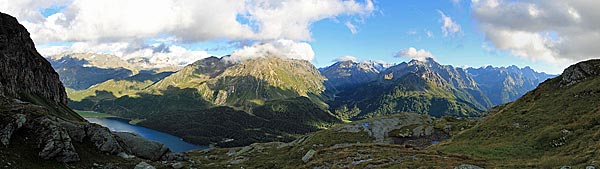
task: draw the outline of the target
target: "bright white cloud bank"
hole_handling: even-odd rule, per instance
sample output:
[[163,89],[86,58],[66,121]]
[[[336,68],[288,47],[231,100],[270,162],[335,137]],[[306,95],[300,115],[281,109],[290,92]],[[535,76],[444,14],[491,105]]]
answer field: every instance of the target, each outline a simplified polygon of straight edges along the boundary
[[600,16],[600,10],[596,9],[600,5],[600,1],[594,0],[545,0],[541,1],[527,0],[522,1],[494,0],[472,0],[473,15],[480,23],[480,28],[487,38],[496,48],[507,51],[514,55],[533,60],[537,60],[564,66],[570,65],[575,62],[600,56],[600,49],[597,44],[600,44],[600,22],[597,21]]
[[[254,40],[260,42],[256,45],[242,49],[236,53],[247,53],[253,48],[257,51],[280,47],[279,52],[294,52],[283,56],[301,59],[311,59],[315,56],[309,44],[301,42],[311,40],[310,26],[315,22],[325,19],[332,19],[342,15],[347,16],[365,17],[371,15],[375,8],[371,0],[358,1],[354,0],[0,0],[0,11],[13,15],[31,32],[32,37],[37,44],[44,44],[56,42],[73,42],[77,45],[66,47],[55,47],[41,51],[74,50],[83,50],[88,49],[92,52],[106,49],[123,53],[122,56],[138,55],[152,57],[156,54],[165,53],[155,51],[151,45],[140,45],[140,42],[168,37],[173,42],[180,43],[203,42],[217,39],[238,40]],[[191,54],[201,56],[206,54],[198,51],[181,50],[175,46],[169,46],[168,56]],[[41,11],[48,8],[62,8],[58,12],[47,17],[42,16]],[[297,46],[289,48],[292,43],[303,47],[300,52]],[[179,62],[181,58],[170,58],[175,62]],[[352,26],[349,30],[356,32],[356,27]]]
[[339,57],[332,61],[339,62],[343,62],[347,61],[358,62],[358,59],[356,57],[352,56],[343,56]]
[[429,58],[434,58],[433,54],[423,49],[421,49],[417,50],[416,48],[412,47],[410,47],[410,48],[402,50],[394,57],[403,57],[420,61],[426,61],[428,57]]
[[268,57],[279,57],[289,59],[313,60],[315,54],[312,48],[308,43],[300,42],[295,42],[291,40],[278,40],[264,43],[257,43],[251,46],[247,46],[232,53],[231,57],[225,58],[231,61],[241,61],[253,58]]

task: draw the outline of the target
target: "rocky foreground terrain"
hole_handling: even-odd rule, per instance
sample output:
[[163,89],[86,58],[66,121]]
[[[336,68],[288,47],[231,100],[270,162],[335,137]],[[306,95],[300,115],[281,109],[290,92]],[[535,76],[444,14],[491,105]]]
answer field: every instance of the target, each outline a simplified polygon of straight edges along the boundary
[[173,153],[166,147],[159,143],[147,140],[139,136],[128,133],[113,133],[106,128],[96,124],[89,123],[67,106],[67,96],[58,75],[51,66],[36,50],[27,30],[13,17],[0,12],[0,67],[0,138],[0,167],[7,168],[88,168],[106,166],[133,166],[143,161],[172,161],[163,165],[186,160],[186,156],[180,153]]

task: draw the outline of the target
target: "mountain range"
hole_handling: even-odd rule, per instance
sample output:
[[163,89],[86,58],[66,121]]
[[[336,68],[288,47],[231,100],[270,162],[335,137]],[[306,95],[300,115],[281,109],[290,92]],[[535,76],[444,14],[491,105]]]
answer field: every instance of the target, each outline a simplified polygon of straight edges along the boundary
[[[195,143],[202,144],[214,143],[223,146],[235,146],[247,144],[256,141],[271,141],[275,139],[266,137],[256,137],[249,140],[243,139],[241,129],[257,128],[256,125],[239,125],[244,122],[237,121],[232,124],[241,128],[228,134],[223,133],[211,134],[207,131],[185,132],[181,129],[177,130],[165,124],[155,122],[166,121],[176,117],[170,115],[177,113],[182,114],[201,111],[205,114],[213,111],[217,107],[220,111],[233,112],[230,116],[237,118],[264,113],[256,110],[274,112],[278,108],[264,109],[272,102],[295,104],[308,106],[319,117],[328,117],[323,119],[309,118],[287,124],[300,125],[308,129],[302,131],[312,131],[340,122],[333,119],[354,120],[404,112],[412,112],[431,115],[436,117],[449,116],[478,117],[484,115],[486,110],[494,105],[506,103],[511,100],[497,98],[496,92],[512,92],[509,99],[523,94],[529,88],[551,76],[528,69],[488,67],[486,72],[479,69],[464,69],[440,64],[430,58],[424,61],[413,60],[392,66],[370,61],[357,62],[351,61],[342,61],[318,70],[308,61],[284,59],[272,57],[245,60],[240,62],[231,62],[225,57],[208,57],[189,65],[174,73],[166,72],[157,74],[150,71],[139,71],[136,76],[118,77],[96,84],[84,90],[69,90],[70,106],[75,109],[103,112],[126,118],[144,120],[138,124],[175,134]],[[508,83],[500,85],[494,85],[496,81],[490,81],[485,78],[493,75],[506,78],[508,82],[514,82],[516,78],[519,83]],[[288,132],[271,132],[265,129],[263,133],[289,140],[294,137]],[[198,122],[207,120],[200,118],[188,123],[201,124],[208,130],[221,126]],[[212,113],[210,118],[222,119],[225,114]],[[286,127],[278,126],[269,126],[270,130],[278,130]],[[220,141],[233,139],[231,135],[235,135],[234,142],[223,143]],[[512,74],[503,75],[505,69],[511,70]],[[262,119],[270,120],[271,116],[261,116]],[[143,75],[154,78],[135,78]],[[490,100],[502,100],[495,103]],[[224,109],[219,107],[227,107],[233,109]]]
[[[113,165],[132,168],[138,163],[146,160],[181,161],[187,158],[184,154],[171,152],[165,145],[157,142],[150,141],[142,137],[129,133],[112,132],[107,128],[88,122],[74,111],[67,107],[68,98],[58,73],[52,68],[49,62],[38,53],[25,27],[18,23],[17,19],[4,13],[0,13],[0,57],[0,68],[2,72],[0,76],[0,145],[0,162],[3,168],[92,168],[97,167],[98,163],[109,163]],[[122,158],[118,156],[127,157],[134,156],[138,158]]]
[[[410,168],[418,167],[495,168],[593,168],[597,167],[600,120],[600,60],[596,59],[581,62],[570,66],[559,76],[538,73],[529,68],[506,67],[462,68],[439,64],[430,58],[422,61],[415,60],[388,67],[352,62],[341,62],[319,70],[307,61],[283,59],[274,56],[231,62],[224,58],[209,57],[189,65],[174,73],[168,73],[152,70],[139,70],[125,76],[114,77],[111,71],[91,71],[100,74],[109,73],[101,79],[72,84],[85,86],[94,83],[85,89],[67,93],[60,76],[46,59],[37,52],[27,30],[13,17],[0,12],[0,98],[0,161],[4,168],[90,168],[141,167],[152,168],[148,163],[163,168],[224,168],[228,167],[259,168]],[[211,149],[181,153],[174,153],[161,144],[130,133],[112,132],[102,126],[88,122],[66,105],[72,107],[109,113],[125,118],[142,119],[138,124],[177,135],[195,143],[217,145]],[[93,66],[87,58],[85,63],[65,60],[55,63],[67,70],[71,64],[80,65],[77,71],[90,71],[81,67],[105,68]]]
[[320,70],[328,80],[325,84],[330,84],[327,93],[332,98],[329,103],[333,111],[342,113],[350,109],[354,109],[350,119],[360,119],[380,115],[404,112],[415,112],[440,117],[445,115],[474,117],[481,116],[484,111],[493,106],[510,102],[532,89],[539,83],[553,76],[543,73],[539,73],[527,68],[520,69],[515,66],[495,68],[491,67],[476,69],[471,68],[467,69],[457,68],[447,65],[441,65],[430,57],[424,61],[413,60],[408,63],[404,62],[380,71],[371,66],[350,61],[336,63]]
[[[171,133],[197,144],[216,144],[220,146],[236,146],[267,141],[289,141],[297,135],[323,128],[340,122],[337,118],[327,111],[327,106],[321,97],[321,93],[326,89],[323,84],[324,78],[312,64],[303,60],[289,60],[273,57],[247,60],[240,62],[231,62],[222,58],[210,57],[198,61],[185,67],[177,72],[157,81],[138,81],[129,79],[111,80],[96,85],[84,91],[77,91],[70,94],[74,100],[70,103],[71,107],[80,110],[89,110],[113,114],[121,117],[133,119],[143,119],[140,125]],[[188,116],[192,117],[189,121],[180,119]]]

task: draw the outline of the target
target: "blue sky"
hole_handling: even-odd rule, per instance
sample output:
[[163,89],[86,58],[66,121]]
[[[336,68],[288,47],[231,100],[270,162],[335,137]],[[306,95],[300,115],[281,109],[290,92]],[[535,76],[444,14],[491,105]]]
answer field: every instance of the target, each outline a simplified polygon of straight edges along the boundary
[[[600,13],[585,7],[600,4],[590,1],[563,1],[557,0],[537,1],[487,0],[285,0],[278,1],[250,0],[214,1],[210,0],[154,0],[52,1],[28,0],[21,3],[9,1],[0,10],[17,17],[28,29],[42,54],[51,55],[66,52],[93,52],[113,54],[125,58],[145,57],[159,64],[186,64],[211,55],[223,56],[231,54],[235,57],[245,58],[274,53],[283,57],[310,60],[318,67],[329,66],[337,57],[352,56],[362,60],[379,60],[392,63],[398,63],[419,57],[432,55],[438,62],[459,67],[465,66],[478,67],[487,65],[500,66],[516,65],[520,67],[530,66],[536,70],[557,74],[569,65],[579,61],[597,57],[598,49],[591,42],[600,42],[594,18],[600,17]],[[420,53],[404,53],[413,48]],[[162,46],[166,46],[168,50],[156,51]],[[354,25],[356,32],[352,31],[348,24]]]
[[[308,42],[312,45],[316,55],[313,64],[318,67],[329,66],[336,58],[347,55],[353,56],[361,60],[380,60],[392,63],[398,63],[412,59],[393,57],[401,50],[411,47],[427,50],[433,54],[438,62],[455,66],[465,66],[478,67],[486,65],[501,66],[516,65],[520,67],[530,66],[536,70],[554,73],[562,73],[562,67],[552,65],[540,61],[536,62],[518,57],[499,50],[489,51],[481,47],[486,43],[484,35],[479,32],[477,26],[477,21],[471,18],[470,2],[464,1],[456,5],[450,1],[438,0],[433,1],[415,0],[381,0],[376,2],[378,9],[373,15],[364,19],[362,23],[355,24],[358,28],[358,34],[353,34],[341,21],[351,17],[338,17],[334,19],[324,19],[312,25],[312,34],[313,40]],[[444,37],[441,28],[441,16],[438,11],[442,11],[460,25],[462,29],[457,35]],[[223,55],[231,53],[231,50],[214,51],[214,53]],[[426,31],[431,31],[433,35],[432,39],[426,35]]]

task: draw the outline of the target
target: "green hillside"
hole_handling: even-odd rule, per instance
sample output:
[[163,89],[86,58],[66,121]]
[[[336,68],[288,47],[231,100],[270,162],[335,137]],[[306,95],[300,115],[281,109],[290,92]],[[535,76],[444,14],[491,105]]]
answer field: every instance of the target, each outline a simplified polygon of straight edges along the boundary
[[[307,61],[282,59],[273,57],[254,59],[235,63],[214,57],[209,57],[187,66],[180,71],[169,76],[155,83],[149,80],[145,81],[126,80],[111,80],[82,91],[69,91],[72,101],[70,105],[73,109],[106,113],[128,118],[145,120],[138,124],[177,135],[189,141],[200,144],[216,143],[221,146],[236,146],[268,141],[290,141],[299,135],[332,125],[341,122],[327,110],[327,106],[320,96],[325,89],[323,85],[323,78],[312,64]],[[228,139],[234,139],[229,142],[221,142]],[[180,117],[189,117],[185,121]]]
[[497,112],[486,117],[481,124],[454,137],[451,141],[435,148],[448,152],[468,154],[489,159],[501,166],[510,168],[531,166],[546,167],[555,167],[565,165],[570,165],[582,168],[587,165],[597,165],[599,157],[600,123],[600,80],[598,76],[600,71],[600,60],[591,60],[571,66],[562,75],[542,83],[539,87],[514,102],[497,108]]

